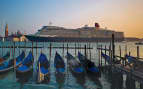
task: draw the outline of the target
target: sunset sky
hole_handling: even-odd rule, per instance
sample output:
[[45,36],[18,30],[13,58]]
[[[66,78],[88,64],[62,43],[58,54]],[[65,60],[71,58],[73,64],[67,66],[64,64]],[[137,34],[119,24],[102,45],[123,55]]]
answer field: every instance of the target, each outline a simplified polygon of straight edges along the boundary
[[125,32],[125,36],[128,37],[138,37],[143,38],[143,0],[0,0],[0,30],[1,36],[4,31],[2,31],[2,26],[6,23],[8,23],[10,32],[14,32],[18,30],[21,30],[21,32],[32,33],[34,33],[43,26],[49,24],[49,22],[52,22],[52,25],[61,26],[63,26],[67,28],[78,28],[87,24],[90,26],[94,26],[94,22],[98,22],[102,28],[106,27],[117,31],[121,31]]

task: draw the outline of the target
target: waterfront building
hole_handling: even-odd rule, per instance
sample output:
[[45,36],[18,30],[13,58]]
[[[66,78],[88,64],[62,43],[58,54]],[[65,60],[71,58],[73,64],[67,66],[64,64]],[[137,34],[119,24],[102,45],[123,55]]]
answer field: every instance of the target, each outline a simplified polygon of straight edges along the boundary
[[20,42],[24,41],[28,41],[26,37],[24,36],[26,35],[17,35],[13,34],[9,36],[6,38],[6,41],[12,41],[16,42],[20,41]]
[[24,41],[28,41],[28,39],[24,36],[26,35],[22,34],[19,30],[13,34],[12,32],[12,34],[7,36],[6,38],[5,36],[5,41],[12,41],[16,42],[21,41],[21,42]]

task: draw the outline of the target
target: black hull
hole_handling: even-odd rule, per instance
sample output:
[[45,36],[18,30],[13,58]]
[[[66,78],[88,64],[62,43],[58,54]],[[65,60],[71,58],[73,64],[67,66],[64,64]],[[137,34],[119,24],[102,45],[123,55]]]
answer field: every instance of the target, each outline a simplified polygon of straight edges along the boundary
[[[109,38],[82,38],[78,37],[80,38],[70,37],[46,37],[34,36],[26,35],[26,38],[31,41],[36,42],[109,42],[113,39]],[[124,41],[124,38],[115,38],[116,43],[117,42],[121,42]]]
[[6,68],[8,69],[0,70],[0,74],[2,74],[6,73],[10,71],[12,71],[13,68]]
[[74,72],[70,67],[70,71],[75,78],[77,83],[83,87],[85,87],[85,84],[84,86],[85,82],[85,74],[84,73],[80,73]]
[[19,82],[23,84],[23,83],[27,82],[31,79],[33,75],[33,71],[28,71],[30,72],[24,73],[20,74],[22,73],[16,73],[16,77],[18,83]]
[[26,71],[22,71],[16,70],[16,75],[19,75],[24,76],[26,74],[33,72],[33,68],[28,68],[30,69]]
[[2,70],[0,70],[0,74],[3,74],[8,72],[14,70],[15,67],[16,68],[21,64],[20,62],[16,67],[13,66],[15,65],[11,64],[12,65],[7,68]]
[[100,77],[100,72],[93,72],[87,69],[86,68],[86,72],[88,75],[98,77],[96,78]]
[[73,77],[82,78],[84,79],[85,75],[84,71],[83,73],[82,71],[81,73],[73,71],[71,67],[70,69],[71,73],[75,76]]

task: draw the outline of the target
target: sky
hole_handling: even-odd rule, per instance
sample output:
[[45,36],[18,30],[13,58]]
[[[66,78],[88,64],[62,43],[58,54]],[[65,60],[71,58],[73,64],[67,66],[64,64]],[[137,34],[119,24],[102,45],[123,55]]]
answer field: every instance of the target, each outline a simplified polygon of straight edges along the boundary
[[39,29],[43,26],[49,24],[49,22],[52,22],[52,25],[57,26],[62,26],[66,28],[78,28],[83,26],[86,24],[90,26],[94,26],[94,23],[97,22],[101,25],[99,26],[103,28],[107,27],[109,29],[117,31],[122,31],[124,32],[126,37],[136,37],[143,38],[143,0],[0,0],[0,34],[1,36],[4,32],[3,30],[6,23],[7,23],[9,28],[9,32],[14,32],[18,30],[19,30],[24,33],[31,34],[35,33]]

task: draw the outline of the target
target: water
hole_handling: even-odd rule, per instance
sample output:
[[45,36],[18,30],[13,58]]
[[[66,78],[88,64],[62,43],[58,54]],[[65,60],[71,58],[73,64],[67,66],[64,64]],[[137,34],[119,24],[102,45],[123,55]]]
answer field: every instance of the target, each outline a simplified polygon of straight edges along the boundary
[[[55,54],[56,51],[63,57],[66,63],[66,58],[65,58],[67,50],[67,49],[65,47],[64,52],[63,53],[63,49],[52,49],[51,62],[50,68],[51,68],[50,74],[51,72],[49,83],[45,84],[37,84],[35,80],[36,80],[35,75],[36,77],[36,63],[41,52],[41,51],[46,54],[48,59],[49,59],[49,54],[50,56],[49,49],[46,47],[49,47],[50,43],[38,43],[38,47],[45,47],[43,48],[38,48],[36,54],[36,49],[33,49],[34,59],[34,72],[28,75],[23,78],[18,78],[16,75],[15,71],[13,70],[7,73],[1,74],[0,75],[0,89],[116,89],[114,88],[113,88],[114,84],[110,82],[110,81],[105,74],[102,73],[101,78],[98,79],[100,80],[92,80],[94,79],[87,76],[86,75],[85,79],[79,78],[75,76],[69,71],[66,69],[67,71],[65,76],[57,75],[55,74],[55,70],[53,65],[53,61]],[[119,45],[121,45],[122,53],[122,57],[125,53],[125,47],[127,44],[127,53],[130,52],[132,56],[137,56],[136,52],[136,44],[135,46],[133,42],[130,42],[126,43],[116,43],[115,46],[116,46],[115,51],[116,49],[115,54],[118,55],[119,55]],[[89,46],[94,48],[91,51],[91,59],[97,66],[98,64],[99,56],[98,50],[96,50],[98,46],[102,44],[102,47],[106,47],[104,46],[106,45],[108,49],[110,43],[90,43],[91,45]],[[16,48],[15,51],[15,55],[11,55],[10,59],[17,56],[24,50],[26,51],[26,57],[27,55],[31,49],[31,48]],[[9,48],[0,48],[1,56],[5,54],[6,54],[7,51],[11,51],[12,52],[13,50]],[[27,42],[26,44],[23,42],[19,43],[18,41],[15,45],[18,46],[18,45],[22,46],[26,45],[27,46],[31,46],[32,48],[32,43],[31,42]],[[0,46],[9,46],[14,44],[11,42],[6,42],[2,43],[1,41]],[[52,42],[52,46],[55,47],[63,47],[63,43],[53,43]],[[70,49],[68,50],[72,55],[77,56],[77,54],[75,54],[75,49]],[[69,47],[75,47],[75,43],[68,43],[69,44]],[[76,43],[82,46],[80,47],[84,47],[85,44],[87,45],[88,43]],[[77,50],[84,54],[84,49],[80,49],[80,50],[77,49]],[[88,57],[89,58],[90,58],[90,54],[89,56],[90,51],[88,50],[87,49]],[[141,51],[143,51],[143,46],[140,46],[140,51]],[[126,76],[124,74],[124,88],[125,86],[125,80]],[[137,82],[136,85],[137,89],[139,89],[139,85]],[[143,57],[143,56],[142,52],[140,52],[140,57]],[[67,45],[67,43],[64,43],[64,46],[66,47]],[[36,46],[36,43],[34,43],[34,46]],[[104,60],[103,63],[104,65]],[[77,44],[76,46],[78,46]],[[27,76],[27,80],[26,78]],[[117,89],[119,88],[115,88]]]

